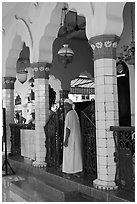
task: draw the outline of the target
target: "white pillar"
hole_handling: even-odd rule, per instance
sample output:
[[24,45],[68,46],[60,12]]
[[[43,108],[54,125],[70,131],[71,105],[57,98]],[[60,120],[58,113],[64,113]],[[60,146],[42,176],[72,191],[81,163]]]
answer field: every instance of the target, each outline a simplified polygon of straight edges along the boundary
[[113,133],[110,129],[110,126],[118,126],[118,98],[117,89],[116,66],[116,60],[115,62],[116,55],[116,51],[117,43],[119,39],[116,35],[103,35],[101,36],[97,36],[90,39],[90,43],[94,53],[94,61],[95,95],[95,107],[96,129],[97,163],[97,179],[93,181],[93,185],[97,188],[106,190],[110,190],[117,189],[115,182],[116,165],[114,161],[115,144],[114,143]]
[[33,163],[33,166],[38,167],[46,167],[45,159],[46,155],[46,151],[45,142],[46,138],[45,136],[44,127],[49,117],[49,68],[38,63],[36,68],[35,66],[34,69],[35,87],[35,145],[36,159]]
[[7,142],[7,152],[10,153],[11,151],[11,140],[10,142],[11,133],[9,124],[12,123],[14,123],[14,83],[16,79],[17,78],[9,77],[3,77],[2,91],[3,99],[2,97],[3,101],[3,108],[6,108],[6,126]]

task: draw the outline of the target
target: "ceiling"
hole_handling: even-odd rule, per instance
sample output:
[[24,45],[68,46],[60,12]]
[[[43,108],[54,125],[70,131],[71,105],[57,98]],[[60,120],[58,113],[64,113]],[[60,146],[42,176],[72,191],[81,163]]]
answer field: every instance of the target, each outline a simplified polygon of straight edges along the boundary
[[59,30],[58,35],[58,37],[67,37],[68,39],[71,38],[75,38],[83,40],[86,40],[87,41],[86,33],[85,32],[85,28],[86,24],[85,17],[83,16],[78,15],[77,12],[72,11],[68,11],[68,13],[66,15],[66,25],[62,26]]

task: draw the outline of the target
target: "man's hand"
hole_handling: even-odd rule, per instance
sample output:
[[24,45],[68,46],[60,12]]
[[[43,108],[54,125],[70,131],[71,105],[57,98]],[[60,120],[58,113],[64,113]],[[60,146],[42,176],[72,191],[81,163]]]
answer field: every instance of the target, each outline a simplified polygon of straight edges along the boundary
[[68,141],[70,134],[70,129],[66,128],[66,134],[65,141],[63,143],[64,147],[68,147]]
[[64,147],[67,147],[68,145],[68,139],[64,139],[66,140],[63,142]]

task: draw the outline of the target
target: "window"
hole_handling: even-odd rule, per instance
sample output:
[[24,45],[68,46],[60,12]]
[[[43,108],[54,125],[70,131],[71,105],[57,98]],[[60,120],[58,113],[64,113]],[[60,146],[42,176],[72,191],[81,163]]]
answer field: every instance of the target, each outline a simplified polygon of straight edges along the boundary
[[86,95],[86,99],[90,100],[89,99],[89,95]]

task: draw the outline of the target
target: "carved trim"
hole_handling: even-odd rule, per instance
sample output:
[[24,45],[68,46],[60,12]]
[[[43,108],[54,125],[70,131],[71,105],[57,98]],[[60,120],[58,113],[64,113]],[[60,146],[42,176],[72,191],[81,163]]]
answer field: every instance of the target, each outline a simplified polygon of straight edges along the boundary
[[105,58],[109,58],[116,59],[116,48],[120,39],[118,36],[114,35],[101,35],[99,36],[93,37],[89,40],[89,44],[90,44],[92,49],[93,49],[94,60]]
[[114,190],[117,190],[118,188],[118,186],[106,186],[98,185],[94,183],[93,182],[93,186],[97,189],[102,190],[109,191],[112,190],[110,191]]
[[93,181],[93,185],[96,189],[109,191],[112,190],[117,190],[118,188],[118,186],[114,183],[116,182],[111,182],[111,181],[106,183],[105,185],[102,180],[97,179]]
[[12,77],[3,77],[2,80],[2,89],[14,89],[14,85],[16,78]]
[[49,79],[49,67],[45,67],[39,66],[41,67],[34,67],[34,77],[35,79],[42,78]]
[[40,168],[46,168],[47,167],[47,163],[46,163],[43,161],[38,162],[40,161],[34,161],[32,164],[33,167]]
[[34,77],[35,79],[42,78],[49,79],[49,73],[51,66],[51,64],[46,62],[39,62],[35,63],[32,63],[31,66],[34,70]]

